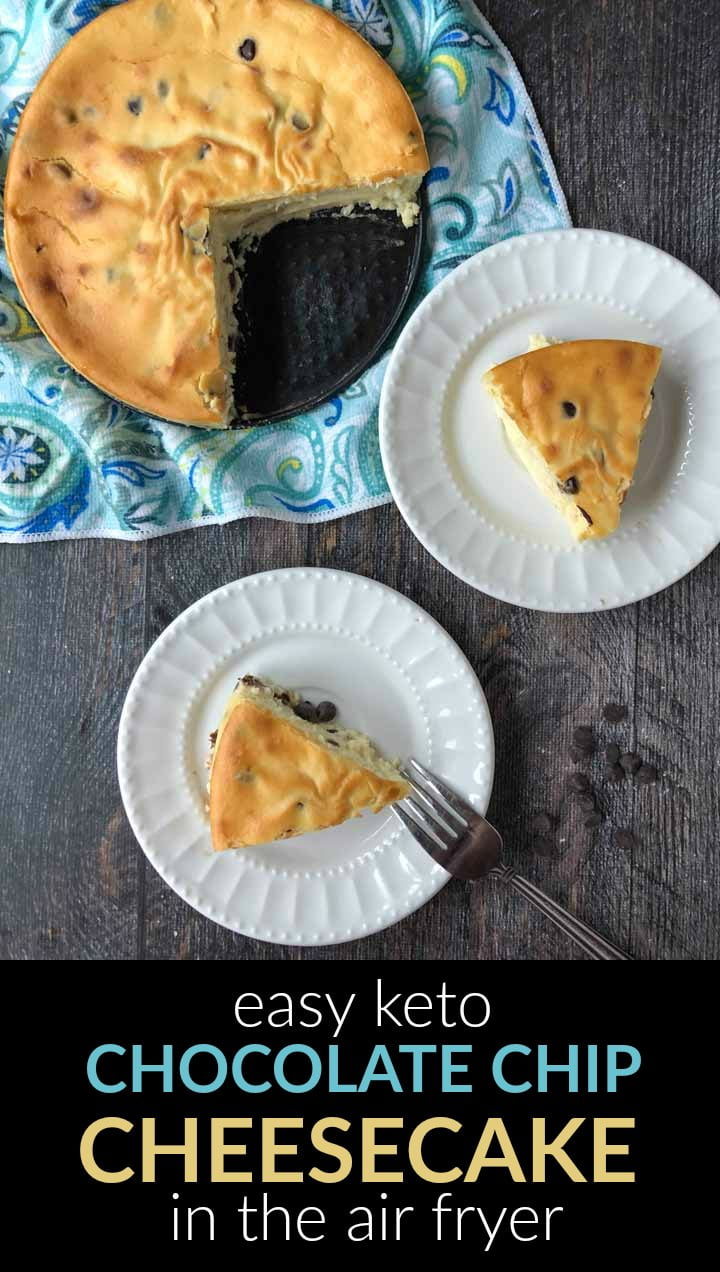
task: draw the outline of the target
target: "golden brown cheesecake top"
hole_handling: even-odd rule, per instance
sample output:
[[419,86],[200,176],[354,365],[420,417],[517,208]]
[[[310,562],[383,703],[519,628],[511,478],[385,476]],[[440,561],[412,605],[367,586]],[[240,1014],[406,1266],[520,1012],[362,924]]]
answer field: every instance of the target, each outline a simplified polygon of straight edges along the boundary
[[212,840],[215,851],[261,844],[336,825],[367,810],[377,812],[391,802],[404,798],[409,789],[405,781],[387,779],[321,744],[297,726],[253,701],[245,699],[232,706],[219,731],[212,760],[209,803]]
[[139,408],[185,422],[221,424],[224,406],[217,396],[219,357],[212,260],[202,247],[210,209],[235,203],[378,183],[426,171],[427,155],[420,125],[403,87],[381,57],[358,35],[321,7],[298,0],[131,0],[110,9],[75,35],[51,64],[23,112],[10,157],[5,196],[6,244],[18,286],[41,328],[67,361],[109,392]]
[[600,538],[617,528],[623,498],[632,481],[646,419],[651,405],[651,393],[663,353],[658,347],[630,341],[610,340],[580,340],[557,343],[528,352],[488,370],[482,380],[503,412],[508,415],[530,445],[535,448],[554,475],[563,494],[581,511],[588,525],[581,538]]

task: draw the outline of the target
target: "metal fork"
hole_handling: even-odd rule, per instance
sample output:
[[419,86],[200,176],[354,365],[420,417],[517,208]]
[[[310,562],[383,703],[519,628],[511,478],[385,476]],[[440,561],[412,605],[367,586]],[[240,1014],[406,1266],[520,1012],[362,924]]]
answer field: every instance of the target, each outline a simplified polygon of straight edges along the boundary
[[427,853],[450,874],[465,880],[477,880],[486,876],[503,882],[522,895],[593,959],[603,961],[633,961],[632,957],[570,913],[517,872],[515,868],[501,863],[502,837],[489,822],[436,776],[415,760],[411,758],[402,771],[414,792],[392,810]]

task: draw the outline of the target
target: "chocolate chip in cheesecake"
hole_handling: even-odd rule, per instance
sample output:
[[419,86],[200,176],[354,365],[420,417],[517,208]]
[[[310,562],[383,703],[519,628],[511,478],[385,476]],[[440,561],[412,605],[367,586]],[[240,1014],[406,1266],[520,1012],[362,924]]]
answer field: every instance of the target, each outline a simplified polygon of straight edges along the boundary
[[218,730],[214,730],[210,733],[209,738],[211,747],[215,746],[217,740]]
[[241,678],[241,683],[249,687],[260,688],[265,688],[264,683],[253,675],[246,675]]
[[619,762],[621,755],[620,747],[615,743],[610,743],[606,749],[606,757],[610,764],[615,764]]
[[315,709],[315,718],[318,723],[327,723],[331,721],[336,717],[337,711],[335,704],[329,701],[325,700],[319,703]]
[[578,510],[582,515],[588,524],[591,526],[593,525],[593,521],[591,517],[583,507],[576,505]]
[[159,97],[163,99],[167,97],[169,92],[169,85],[167,81],[162,79],[157,82],[157,93]]
[[642,764],[635,775],[638,782],[642,784],[651,784],[657,781],[658,777],[658,771],[654,766],[647,764]]
[[198,151],[198,159],[200,160],[204,159],[206,155],[211,149],[210,143],[202,143]]
[[246,38],[238,49],[238,53],[243,60],[250,62],[255,58],[256,52],[256,42],[251,38]]
[[625,753],[620,756],[619,762],[621,766],[627,774],[632,775],[638,772],[642,764],[642,758],[636,753]]
[[300,112],[294,112],[291,119],[292,125],[297,131],[308,131],[310,124],[306,117]]
[[310,723],[316,723],[317,719],[315,706],[309,700],[302,700],[293,707],[294,714],[301,719]]
[[567,400],[562,402],[562,409],[566,418],[571,419],[575,417],[577,413],[577,406],[572,402]]
[[580,489],[580,484],[576,476],[572,475],[559,485],[562,492],[569,495],[574,495],[578,493]]
[[138,116],[141,114],[143,107],[143,102],[140,96],[128,99],[127,104],[127,110],[134,115]]
[[628,715],[628,710],[627,706],[616,703],[607,703],[603,709],[603,715],[604,719],[611,723],[619,723],[625,720]]

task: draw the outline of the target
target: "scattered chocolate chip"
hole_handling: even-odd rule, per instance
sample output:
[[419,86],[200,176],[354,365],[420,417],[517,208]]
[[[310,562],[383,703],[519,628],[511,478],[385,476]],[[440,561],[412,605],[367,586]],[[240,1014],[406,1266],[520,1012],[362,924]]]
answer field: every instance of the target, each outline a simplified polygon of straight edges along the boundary
[[618,829],[615,833],[615,842],[618,847],[624,850],[629,851],[638,846],[638,842],[632,831],[625,829]]
[[574,745],[579,748],[587,754],[592,754],[594,750],[594,739],[592,727],[587,726],[579,726],[574,729],[572,737]]
[[310,126],[309,122],[303,114],[299,112],[295,112],[292,116],[291,121],[294,128],[298,131],[306,131]]
[[202,143],[198,151],[198,159],[202,160],[209,151],[211,147],[209,143]]
[[211,746],[215,745],[217,738],[218,730],[215,730],[210,733],[209,738]]
[[65,115],[67,122],[72,125],[76,124],[78,121],[78,117],[76,111],[72,109],[66,109]]
[[585,509],[578,505],[576,505],[579,511],[585,519],[589,525],[593,526],[593,521],[592,519]]
[[606,770],[606,776],[609,781],[616,782],[622,781],[625,776],[624,770],[622,768],[619,763],[608,766]]
[[291,705],[291,700],[289,694],[284,691],[283,692],[274,694],[275,699],[279,701],[285,705]]
[[636,780],[642,784],[650,784],[656,782],[658,778],[658,771],[654,766],[646,764],[642,764],[636,773]]
[[533,848],[536,854],[540,856],[552,856],[555,852],[555,844],[553,840],[546,836],[538,836],[533,842]]
[[569,749],[569,753],[572,759],[576,763],[580,763],[588,759],[591,753],[586,750],[586,749],[572,745]]
[[137,116],[142,112],[143,106],[142,97],[135,97],[127,100],[127,107],[130,112],[131,113]]
[[591,788],[590,782],[585,773],[575,772],[568,778],[568,785],[571,790],[583,794],[589,792]]
[[623,705],[615,703],[607,703],[603,709],[603,717],[608,721],[612,723],[619,723],[625,720],[628,715],[628,708]]
[[552,830],[553,826],[553,818],[545,810],[537,813],[531,818],[530,825],[530,829],[535,833],[546,834]]
[[580,794],[577,800],[578,805],[582,811],[590,813],[595,811],[595,799],[593,795],[588,793],[589,794]]
[[606,757],[611,764],[615,764],[620,760],[621,752],[620,747],[615,743],[610,743],[606,749]]
[[579,492],[580,486],[577,476],[572,475],[562,483],[559,483],[562,493],[570,495],[574,495]]
[[246,675],[241,678],[241,682],[245,685],[249,687],[263,688],[265,687],[262,681],[252,675]]
[[241,58],[246,61],[251,61],[255,58],[256,52],[256,42],[250,38],[246,38],[238,48],[238,52]]
[[329,728],[325,731],[329,734],[335,734],[339,731],[338,730],[334,728]]
[[169,86],[167,81],[160,79],[157,84],[157,93],[160,98],[167,98],[169,91]]
[[302,802],[298,801],[296,806],[301,809],[304,808],[304,804]]
[[574,418],[577,413],[577,407],[572,401],[563,401],[561,405],[564,414],[566,418]]
[[339,744],[337,742],[330,738],[327,739],[327,744],[331,746],[338,747]]
[[326,723],[333,720],[337,714],[337,710],[335,704],[326,700],[320,702],[315,709],[316,722],[321,723]]
[[302,700],[293,707],[294,714],[307,722],[316,723],[316,709],[314,705],[307,700]]
[[599,827],[602,822],[602,815],[599,811],[595,810],[585,819],[583,824],[585,828],[593,829]]
[[642,764],[641,757],[635,753],[624,753],[620,758],[619,762],[625,772],[632,775],[636,773],[640,768]]

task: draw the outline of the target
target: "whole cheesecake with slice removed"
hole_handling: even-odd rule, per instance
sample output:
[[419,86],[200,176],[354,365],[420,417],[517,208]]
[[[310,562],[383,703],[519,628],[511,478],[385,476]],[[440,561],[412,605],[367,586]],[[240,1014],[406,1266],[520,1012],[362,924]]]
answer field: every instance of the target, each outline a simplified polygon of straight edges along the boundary
[[107,392],[138,409],[182,423],[217,428],[235,420],[233,385],[238,359],[235,311],[245,254],[272,226],[333,207],[339,217],[360,206],[392,212],[408,228],[419,216],[418,190],[429,163],[421,126],[403,85],[375,49],[324,5],[294,0],[130,0],[107,7],[85,3],[74,10],[105,10],[67,42],[45,72],[22,112],[10,154],[5,185],[5,244],[18,288],[41,329],[65,361]]
[[545,343],[535,339],[530,351],[487,370],[482,381],[492,397],[510,443],[536,484],[566,518],[577,540],[604,538],[617,528],[624,497],[633,480],[642,436],[652,404],[653,388],[662,357],[661,348],[637,342],[616,340],[585,340]]
[[316,708],[293,691],[248,674],[237,683],[212,744],[210,761],[209,808],[213,849],[217,851],[259,845],[340,824],[366,811],[377,812],[408,795],[410,788],[396,766],[384,758],[366,735],[335,724],[334,704],[322,703]]

